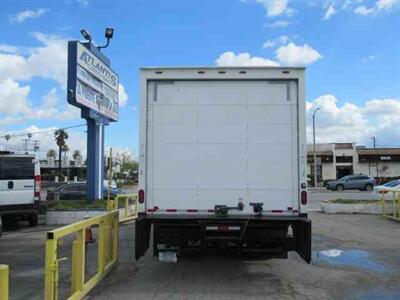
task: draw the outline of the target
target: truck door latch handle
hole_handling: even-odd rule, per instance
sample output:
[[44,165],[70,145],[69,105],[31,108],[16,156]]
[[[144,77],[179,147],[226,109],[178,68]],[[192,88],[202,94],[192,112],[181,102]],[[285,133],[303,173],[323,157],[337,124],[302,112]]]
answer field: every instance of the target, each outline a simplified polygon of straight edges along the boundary
[[253,208],[254,213],[259,214],[257,215],[261,215],[263,211],[263,203],[250,203],[250,206],[254,207]]
[[243,203],[241,202],[239,202],[237,206],[234,207],[230,207],[226,205],[215,205],[214,209],[215,213],[215,214],[220,215],[227,215],[228,211],[231,210],[237,210],[242,211],[244,207]]

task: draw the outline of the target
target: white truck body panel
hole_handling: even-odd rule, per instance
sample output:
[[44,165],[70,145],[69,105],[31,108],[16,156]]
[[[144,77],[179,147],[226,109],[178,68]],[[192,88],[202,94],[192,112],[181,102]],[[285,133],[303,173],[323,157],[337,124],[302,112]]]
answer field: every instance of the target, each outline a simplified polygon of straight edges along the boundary
[[229,210],[229,215],[254,215],[252,203],[263,203],[263,214],[282,215],[296,215],[306,212],[306,205],[300,205],[301,184],[306,182],[305,102],[304,95],[304,68],[242,68],[150,68],[142,69],[142,88],[141,109],[139,188],[145,190],[145,203],[139,207],[139,211],[156,214],[212,214],[215,205],[237,206],[240,201],[244,204],[243,210]]
[[33,204],[35,200],[34,191],[35,193],[36,184],[34,178],[36,176],[40,176],[40,168],[39,159],[30,154],[10,154],[4,155],[0,154],[0,206],[12,205]]

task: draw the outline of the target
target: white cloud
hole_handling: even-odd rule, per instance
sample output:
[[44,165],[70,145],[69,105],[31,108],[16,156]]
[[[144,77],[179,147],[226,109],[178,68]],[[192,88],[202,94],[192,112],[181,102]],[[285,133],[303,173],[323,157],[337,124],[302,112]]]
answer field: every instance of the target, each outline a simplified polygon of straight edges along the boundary
[[270,23],[265,24],[264,28],[265,27],[272,28],[276,29],[274,28],[284,28],[289,26],[290,24],[290,22],[289,21],[281,20],[277,20],[277,21]]
[[18,51],[18,47],[13,46],[6,44],[0,44],[0,52],[7,53],[17,53]]
[[121,107],[126,105],[124,104],[126,104],[128,100],[128,96],[123,85],[121,84],[119,84],[118,92],[119,96],[119,106]]
[[342,105],[338,105],[338,99],[333,95],[323,95],[311,102],[307,102],[307,137],[311,142],[312,138],[312,114],[317,107],[321,107],[321,111],[317,113],[316,130],[317,142],[355,142],[359,144],[365,144],[370,140],[371,136],[375,136],[379,137],[379,143],[383,146],[395,146],[400,138],[400,99],[375,99],[366,101],[363,105],[356,105],[348,102]]
[[270,39],[266,41],[263,45],[263,48],[272,48],[278,45],[283,45],[288,43],[290,39],[288,36],[284,35],[283,35],[279,37],[274,39]]
[[30,91],[31,87],[27,85],[26,86],[22,86],[17,82],[9,78],[4,80],[0,81],[0,116],[1,118],[1,113],[6,114],[26,113],[28,110],[28,103],[27,98]]
[[293,10],[288,7],[288,0],[256,0],[256,2],[262,5],[266,11],[266,15],[269,17],[273,17],[278,16],[284,14],[292,15],[293,14]]
[[219,56],[216,60],[216,64],[219,66],[276,66],[280,65],[276,62],[262,57],[257,57],[253,56],[253,57],[248,53],[240,53],[236,55],[234,52],[225,52]]
[[11,78],[14,80],[29,80],[35,77],[40,77],[57,81],[60,85],[64,87],[66,86],[67,69],[67,40],[56,36],[51,36],[40,33],[33,33],[34,38],[43,45],[35,48],[31,48],[30,53],[26,56],[14,53],[4,53],[8,51],[0,50],[0,80],[4,80],[6,78]]
[[80,114],[77,108],[62,102],[58,95],[58,91],[56,88],[52,88],[47,94],[42,97],[42,102],[34,107],[28,99],[31,87],[29,85],[21,87],[18,82],[16,82],[10,79],[5,80],[0,82],[0,127],[13,124],[19,124],[27,121],[48,119],[51,120],[67,120],[80,118]]
[[400,4],[400,1],[398,0],[378,0],[376,4],[376,7],[378,11],[383,10],[389,10],[395,7],[395,6]]
[[392,10],[397,6],[400,6],[400,0],[379,0],[371,7],[367,7],[364,5],[357,6],[354,10],[354,13],[360,15],[368,15],[377,14],[382,11],[384,11],[388,12]]
[[77,0],[78,3],[86,7],[87,6],[89,5],[89,0]]
[[[112,157],[118,161],[121,162],[123,156],[127,157],[130,159],[134,159],[136,158],[133,149],[126,147],[112,147]],[[106,146],[105,149],[105,155],[109,157],[110,149],[111,148],[110,146]]]
[[[0,136],[4,136],[5,134],[16,135],[25,134],[32,133],[31,143],[29,148],[32,149],[32,140],[39,140],[39,146],[40,148],[39,153],[42,158],[46,157],[47,150],[54,149],[57,151],[58,147],[54,139],[54,131],[59,128],[55,127],[49,127],[41,128],[35,125],[32,125],[21,130],[8,132],[4,132],[0,130]],[[66,143],[70,148],[69,157],[72,157],[72,152],[75,150],[80,150],[81,153],[85,158],[86,154],[86,136],[85,132],[86,128],[85,126],[81,127],[67,130],[69,137]],[[24,135],[23,136],[11,137],[8,142],[4,139],[0,139],[0,150],[20,151],[24,151],[24,145],[22,140],[28,137]]]
[[[284,46],[279,47],[276,51],[276,60],[271,59],[262,57],[252,56],[248,52],[235,54],[234,52],[230,51],[225,52],[220,55],[215,61],[218,66],[277,66],[281,65],[290,66],[302,66],[307,65],[313,63],[322,58],[322,55],[320,54],[314,49],[306,44],[302,46],[298,46],[291,42]],[[281,39],[286,41],[286,38]]]
[[375,60],[375,56],[374,55],[370,55],[366,57],[361,61],[365,63],[371,62]]
[[323,57],[319,52],[306,44],[302,46],[298,46],[293,43],[289,43],[288,45],[279,47],[277,50],[277,54],[276,56],[279,61],[284,65],[306,65],[310,64],[318,60]]
[[337,13],[337,12],[334,6],[334,3],[332,3],[328,8],[326,11],[324,16],[323,19],[326,20],[330,18],[335,14]]
[[362,5],[360,6],[359,6],[354,9],[354,13],[360,15],[367,15],[372,14],[376,11],[375,10],[374,8],[367,8],[366,6]]
[[48,9],[40,8],[36,10],[25,10],[18,13],[10,17],[10,22],[13,23],[21,23],[27,20],[28,19],[37,18],[45,14],[50,11]]

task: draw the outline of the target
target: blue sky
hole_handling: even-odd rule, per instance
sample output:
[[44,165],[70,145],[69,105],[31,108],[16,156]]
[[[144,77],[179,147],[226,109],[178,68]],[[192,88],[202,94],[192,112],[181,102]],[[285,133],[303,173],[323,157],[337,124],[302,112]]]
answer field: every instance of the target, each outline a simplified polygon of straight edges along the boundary
[[[96,1],[92,0],[40,1],[19,1],[3,0],[0,5],[0,26],[2,30],[0,38],[0,135],[31,132],[84,123],[76,109],[67,106],[65,95],[66,75],[66,40],[81,38],[79,30],[87,27],[96,43],[103,44],[105,27],[115,27],[114,39],[104,53],[112,60],[112,67],[119,75],[124,90],[119,122],[111,124],[106,130],[106,144],[114,147],[130,149],[136,154],[138,141],[139,71],[140,66],[202,65],[307,65],[307,107],[308,119],[315,108],[319,106],[317,142],[353,142],[370,145],[372,136],[377,136],[377,146],[400,146],[400,0],[349,0],[311,1],[272,0],[166,1]],[[85,151],[84,127],[71,130],[70,148]],[[49,134],[39,134],[34,136],[41,141],[43,151],[55,146]],[[0,147],[19,147],[21,137],[6,142],[0,138]]]

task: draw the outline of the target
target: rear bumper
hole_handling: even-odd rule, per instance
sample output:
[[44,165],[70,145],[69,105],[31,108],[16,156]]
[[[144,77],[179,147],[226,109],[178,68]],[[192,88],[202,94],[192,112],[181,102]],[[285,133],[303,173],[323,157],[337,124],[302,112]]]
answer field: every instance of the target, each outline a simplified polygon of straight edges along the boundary
[[167,250],[174,251],[180,254],[190,250],[205,252],[215,249],[227,249],[236,251],[241,254],[246,254],[260,258],[287,258],[288,251],[295,251],[309,264],[311,260],[311,222],[306,215],[296,216],[262,216],[258,217],[250,216],[230,216],[224,217],[213,215],[196,216],[180,215],[143,215],[137,220],[136,239],[136,257],[138,258],[144,254],[149,246],[151,226],[153,226],[153,249],[154,255]]
[[28,214],[26,215],[33,214],[38,214],[39,210],[40,201],[36,201],[32,204],[27,204],[7,205],[0,205],[0,215],[21,215]]

